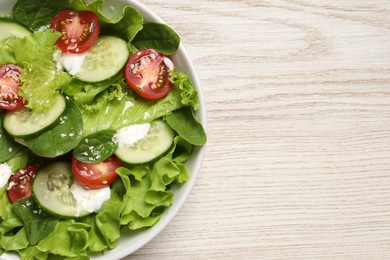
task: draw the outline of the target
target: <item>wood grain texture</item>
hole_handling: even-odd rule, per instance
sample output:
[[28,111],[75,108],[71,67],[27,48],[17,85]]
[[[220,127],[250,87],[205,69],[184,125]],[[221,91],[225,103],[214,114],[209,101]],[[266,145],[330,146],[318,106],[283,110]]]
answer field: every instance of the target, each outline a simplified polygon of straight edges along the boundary
[[179,33],[197,68],[207,102],[209,140],[204,164],[196,184],[186,204],[171,224],[150,243],[125,259],[390,259],[390,0],[331,0],[327,1],[311,0],[206,0],[192,1],[170,0],[146,0],[142,2],[160,16]]

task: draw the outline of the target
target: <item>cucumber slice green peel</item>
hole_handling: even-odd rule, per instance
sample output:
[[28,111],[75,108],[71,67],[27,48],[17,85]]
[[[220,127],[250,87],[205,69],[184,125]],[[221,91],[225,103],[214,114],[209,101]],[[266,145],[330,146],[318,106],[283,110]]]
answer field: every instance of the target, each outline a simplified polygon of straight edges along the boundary
[[82,81],[89,82],[98,82],[112,78],[116,75],[122,70],[126,63],[128,59],[129,55],[129,51],[128,47],[127,42],[122,39],[118,37],[112,36],[100,36],[96,43],[86,52],[86,57],[82,62],[80,70],[75,75],[76,78]]
[[119,145],[117,150],[115,151],[115,155],[120,159],[126,163],[131,164],[141,164],[148,163],[154,161],[159,158],[168,151],[173,144],[174,138],[174,131],[170,128],[166,122],[161,119],[157,119],[151,123],[150,128],[146,135],[142,139],[135,143],[131,145]]
[[71,165],[66,162],[55,162],[38,171],[32,183],[32,193],[36,201],[43,210],[55,216],[68,218],[81,217],[90,214],[88,211],[83,211],[78,214],[77,211],[77,203],[71,191],[71,187],[74,180]]
[[15,110],[7,111],[4,118],[4,129],[12,136],[16,138],[28,138],[39,135],[58,123],[61,115],[63,114],[66,108],[66,102],[65,97],[58,93],[56,104],[48,110],[43,112],[37,112],[30,110],[25,107]]

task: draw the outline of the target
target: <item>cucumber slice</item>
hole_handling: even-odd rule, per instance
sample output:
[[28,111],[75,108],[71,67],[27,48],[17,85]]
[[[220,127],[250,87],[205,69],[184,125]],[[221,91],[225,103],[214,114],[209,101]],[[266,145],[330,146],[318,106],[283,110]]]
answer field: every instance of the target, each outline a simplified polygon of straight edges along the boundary
[[74,217],[78,216],[80,217],[89,214],[87,211],[77,212],[77,202],[72,193],[71,188],[74,181],[72,169],[70,164],[65,162],[55,162],[39,170],[35,176],[31,187],[34,198],[42,209],[51,214],[61,217]]
[[4,129],[12,136],[16,138],[26,138],[35,136],[43,132],[49,128],[53,125],[57,123],[61,116],[64,112],[66,107],[66,101],[63,95],[58,94],[56,104],[47,111],[41,112],[35,112],[24,107],[17,110],[7,111],[4,118]]
[[129,52],[127,42],[120,38],[113,36],[100,36],[96,43],[88,50],[85,57],[82,61],[80,69],[75,75],[77,79],[88,82],[97,82],[101,81],[106,80],[114,76],[122,70],[125,65],[127,61],[129,56]]
[[8,18],[0,18],[0,42],[4,42],[7,39],[11,37],[17,37],[21,38],[27,36],[32,32],[19,23],[12,19]]
[[118,148],[115,152],[116,156],[123,161],[130,164],[138,164],[147,163],[153,161],[158,158],[166,152],[172,146],[174,138],[174,131],[170,128],[166,122],[160,119],[151,122],[150,127],[146,134],[139,140],[134,143],[129,145],[121,144],[121,139],[133,139],[132,133],[121,134],[121,131],[118,131],[116,138],[119,143]]

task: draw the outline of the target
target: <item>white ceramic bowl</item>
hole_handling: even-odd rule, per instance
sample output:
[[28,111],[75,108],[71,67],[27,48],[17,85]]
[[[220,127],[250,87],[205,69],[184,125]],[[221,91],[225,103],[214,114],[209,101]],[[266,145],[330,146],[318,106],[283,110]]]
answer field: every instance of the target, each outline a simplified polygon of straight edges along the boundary
[[[187,183],[179,187],[177,186],[173,188],[174,196],[175,200],[172,206],[166,209],[162,215],[160,221],[152,228],[131,235],[123,233],[119,242],[116,248],[107,252],[101,256],[92,257],[92,259],[106,260],[120,259],[131,254],[142,247],[149,242],[159,234],[177,214],[189,195],[199,173],[203,159],[205,150],[205,145],[195,151],[191,159],[186,164],[190,172],[191,176]],[[204,96],[193,64],[182,43],[177,52],[173,57],[178,70],[187,73],[190,77],[199,95],[200,107],[196,115],[206,130],[206,113]],[[115,10],[122,10],[121,7],[125,5],[131,5],[139,11],[144,17],[145,21],[165,22],[145,6],[136,0],[112,0],[108,3],[115,7]],[[10,13],[16,0],[0,0],[0,13]],[[0,259],[8,260],[19,259],[18,256],[11,254],[3,254]]]

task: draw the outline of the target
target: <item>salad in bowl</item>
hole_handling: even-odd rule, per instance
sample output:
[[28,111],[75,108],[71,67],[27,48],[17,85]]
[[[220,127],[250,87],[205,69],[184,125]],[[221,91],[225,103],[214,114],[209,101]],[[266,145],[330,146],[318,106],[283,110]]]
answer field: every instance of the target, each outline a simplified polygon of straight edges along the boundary
[[40,0],[1,1],[0,34],[0,259],[47,259],[51,257],[66,259],[119,259],[142,247],[161,231],[180,209],[194,184],[201,163],[206,142],[204,104],[194,69],[177,33],[137,1],[80,0],[66,1]]

